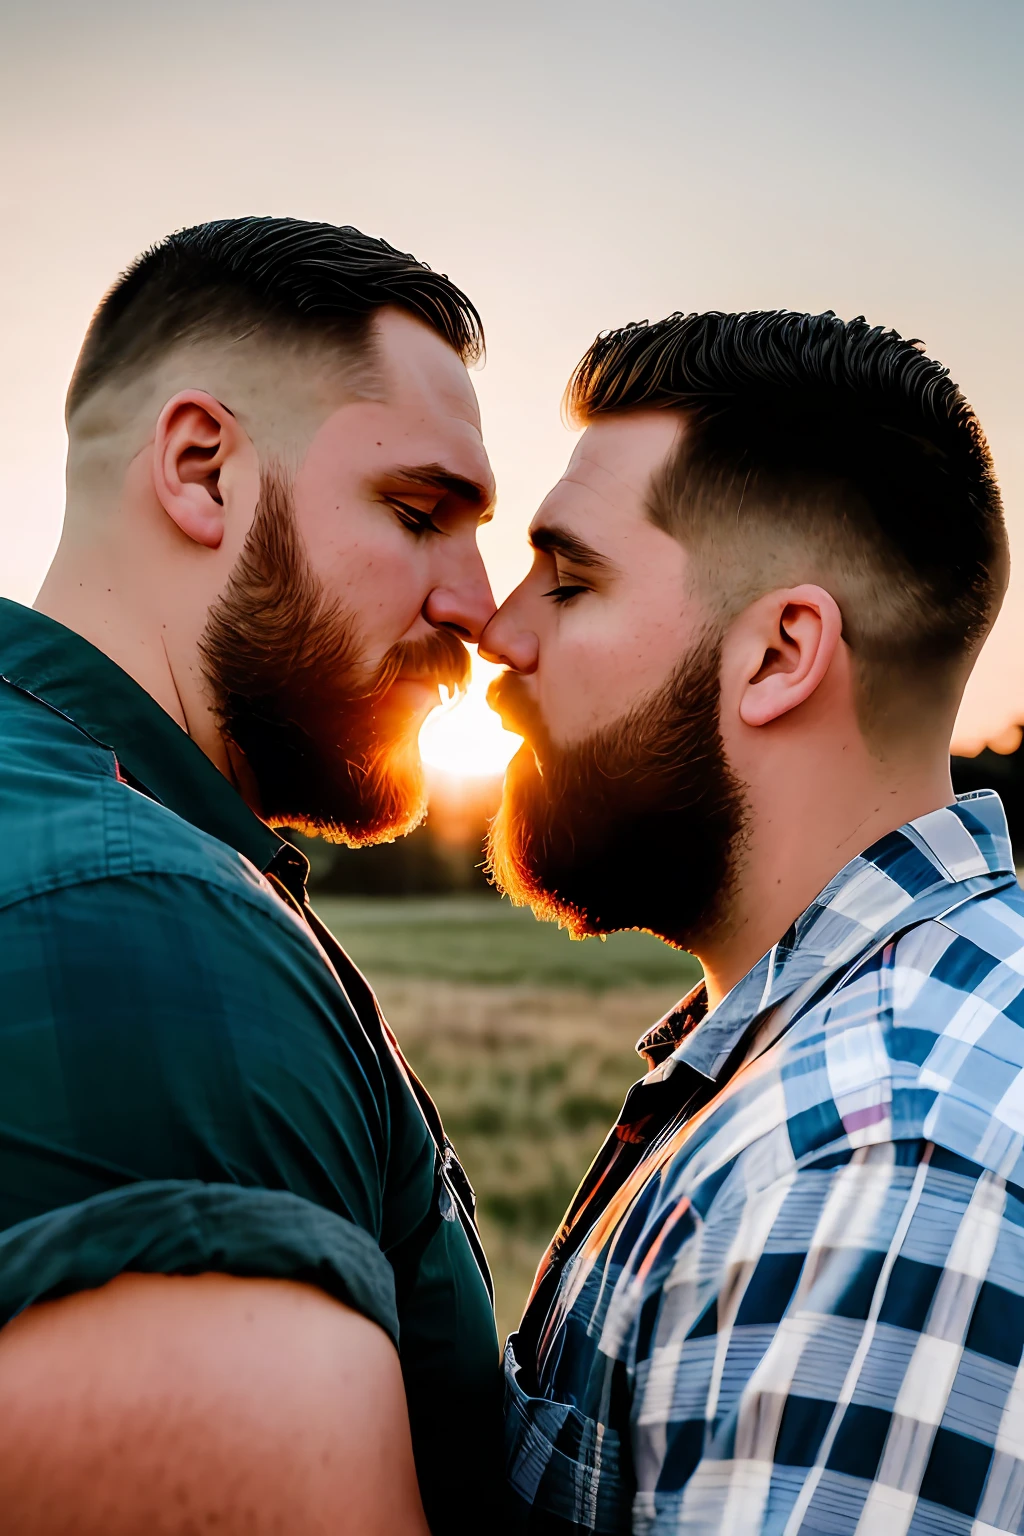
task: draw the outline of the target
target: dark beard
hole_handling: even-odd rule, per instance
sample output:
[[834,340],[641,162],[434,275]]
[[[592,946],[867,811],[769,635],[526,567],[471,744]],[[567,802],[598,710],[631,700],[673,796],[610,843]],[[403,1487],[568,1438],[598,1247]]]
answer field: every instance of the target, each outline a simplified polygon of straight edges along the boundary
[[301,547],[289,487],[279,475],[265,470],[254,523],[221,599],[211,611],[198,649],[223,731],[244,756],[258,788],[262,814],[268,822],[358,846],[393,839],[410,831],[424,818],[426,807],[423,770],[418,748],[418,724],[388,699],[388,688],[401,675],[433,678],[453,689],[465,687],[471,666],[467,650],[453,634],[443,630],[423,640],[394,646],[374,674],[367,675],[354,616],[328,600]]
[[557,920],[575,937],[642,928],[686,949],[717,926],[731,888],[745,814],[744,792],[728,766],[719,729],[720,641],[715,636],[698,643],[667,685],[619,722],[566,749],[554,747],[517,675],[508,672],[493,683],[488,697],[508,728],[527,736],[506,774],[503,802],[488,834],[488,869],[499,889],[516,903],[529,905],[540,919]]

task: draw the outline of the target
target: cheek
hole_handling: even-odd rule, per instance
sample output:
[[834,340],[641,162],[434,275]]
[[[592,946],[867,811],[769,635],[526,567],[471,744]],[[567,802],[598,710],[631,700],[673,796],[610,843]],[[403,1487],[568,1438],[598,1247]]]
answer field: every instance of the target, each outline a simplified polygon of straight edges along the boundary
[[541,643],[538,670],[538,699],[554,739],[562,745],[576,741],[625,715],[640,696],[658,689],[670,675],[686,644],[677,626],[660,623],[636,610],[615,612],[610,605],[593,599],[589,615],[582,612],[583,598],[577,613],[565,609]]
[[415,625],[429,593],[429,574],[426,560],[418,555],[396,520],[392,526],[387,516],[357,504],[348,507],[335,496],[327,510],[310,505],[298,510],[300,530],[309,562],[329,601],[355,617],[368,651],[376,661]]

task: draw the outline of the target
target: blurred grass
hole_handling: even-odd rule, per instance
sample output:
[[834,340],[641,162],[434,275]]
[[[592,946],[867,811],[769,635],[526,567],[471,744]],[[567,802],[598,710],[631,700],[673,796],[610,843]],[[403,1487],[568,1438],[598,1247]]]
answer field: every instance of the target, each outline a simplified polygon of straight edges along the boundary
[[537,922],[532,913],[489,895],[427,898],[385,898],[321,897],[315,908],[371,980],[385,976],[410,976],[475,983],[583,988],[593,992],[638,985],[675,985],[678,996],[700,976],[694,957],[674,951],[649,934],[632,932],[575,942],[554,924]]
[[670,950],[648,935],[630,933],[580,942],[493,897],[324,899],[316,907],[372,983],[412,1065],[431,1091],[478,1194],[480,1223],[494,1274],[499,1328],[503,1335],[516,1326],[536,1264],[596,1150],[617,1115],[627,1088],[644,1070],[633,1044],[700,976],[693,957]]

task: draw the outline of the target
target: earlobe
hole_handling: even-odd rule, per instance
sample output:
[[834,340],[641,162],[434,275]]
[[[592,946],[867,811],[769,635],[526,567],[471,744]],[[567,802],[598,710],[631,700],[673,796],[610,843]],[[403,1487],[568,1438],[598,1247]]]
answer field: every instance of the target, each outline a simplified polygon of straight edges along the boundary
[[740,698],[739,715],[748,726],[764,726],[792,711],[812,698],[828,673],[842,637],[842,617],[836,600],[823,588],[808,585],[766,595],[748,611],[755,664],[750,670]]
[[225,529],[225,512],[221,487],[223,465],[236,446],[237,426],[231,412],[204,391],[183,391],[167,402],[157,420],[153,448],[153,481],[157,500],[177,527],[195,543],[213,549],[220,547]]

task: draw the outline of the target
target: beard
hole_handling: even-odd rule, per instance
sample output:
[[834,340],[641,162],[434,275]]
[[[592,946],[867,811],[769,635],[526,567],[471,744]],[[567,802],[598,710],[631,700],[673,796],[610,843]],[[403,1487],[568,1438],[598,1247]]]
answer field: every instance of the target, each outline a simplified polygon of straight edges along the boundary
[[356,846],[391,840],[412,830],[426,815],[424,776],[418,748],[419,718],[388,692],[401,677],[436,681],[454,691],[464,689],[471,669],[468,652],[453,634],[443,630],[423,640],[395,645],[376,669],[366,665],[355,615],[327,597],[302,548],[289,485],[275,471],[264,471],[255,520],[222,596],[210,613],[199,646],[203,670],[223,732],[243,755],[258,791],[262,814],[269,823]]
[[720,732],[720,637],[712,634],[698,642],[666,685],[619,721],[571,747],[556,748],[519,676],[508,672],[491,684],[487,701],[500,712],[507,728],[524,735],[526,741],[508,768],[501,807],[488,833],[487,869],[497,887],[519,905],[529,905],[538,918],[557,921],[576,938],[628,929],[644,929],[687,950],[719,925],[733,885],[746,816],[745,794],[729,768]]

